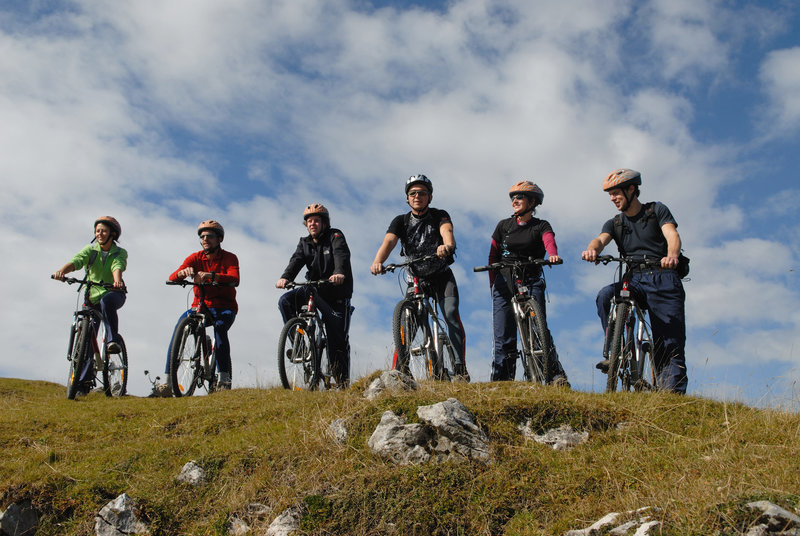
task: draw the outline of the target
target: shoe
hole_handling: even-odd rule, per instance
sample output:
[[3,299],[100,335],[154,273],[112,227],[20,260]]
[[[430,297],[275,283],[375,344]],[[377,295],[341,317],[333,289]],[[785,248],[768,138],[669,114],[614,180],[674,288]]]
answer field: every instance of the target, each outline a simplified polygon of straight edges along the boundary
[[596,368],[600,370],[602,373],[607,374],[610,366],[610,362],[607,358],[602,360],[596,364]]
[[216,390],[230,390],[232,386],[232,381],[231,374],[224,372],[220,372],[218,376],[218,380],[216,386]]
[[453,381],[468,383],[471,381],[470,376],[464,364],[456,364],[454,368],[453,375],[454,373]]
[[87,396],[91,391],[91,385],[87,384],[82,384],[77,387],[76,392],[76,397],[79,396]]
[[121,349],[120,345],[116,342],[114,341],[110,341],[112,342],[107,343],[106,348],[108,353],[113,354],[117,354],[121,353]]
[[551,385],[555,386],[556,387],[561,387],[569,389],[571,389],[571,386],[565,376],[561,375],[559,375],[552,380]]

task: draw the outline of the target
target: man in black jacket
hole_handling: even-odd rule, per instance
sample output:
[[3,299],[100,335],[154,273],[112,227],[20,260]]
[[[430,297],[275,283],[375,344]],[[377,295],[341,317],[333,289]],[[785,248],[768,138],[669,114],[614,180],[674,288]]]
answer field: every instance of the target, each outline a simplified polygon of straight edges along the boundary
[[[351,308],[350,304],[353,288],[353,280],[350,261],[350,252],[343,233],[339,229],[331,228],[328,210],[321,204],[313,203],[304,209],[304,221],[310,235],[300,238],[297,248],[276,285],[277,288],[283,288],[298,275],[303,266],[307,267],[306,280],[328,280],[333,284],[320,286],[316,295],[316,306],[322,315],[328,338],[330,360],[337,385],[346,386],[349,380],[350,359],[347,338]],[[300,307],[308,302],[309,287],[297,287],[285,293],[279,298],[278,306],[285,322],[297,315]]]

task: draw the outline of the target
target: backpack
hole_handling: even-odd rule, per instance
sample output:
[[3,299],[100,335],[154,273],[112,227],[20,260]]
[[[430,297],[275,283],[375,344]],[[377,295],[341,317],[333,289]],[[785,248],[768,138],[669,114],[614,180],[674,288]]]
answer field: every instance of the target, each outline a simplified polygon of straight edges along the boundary
[[[614,233],[612,237],[616,243],[621,257],[626,255],[622,240],[625,234],[631,232],[624,224],[621,213],[615,215],[613,223],[614,229]],[[676,271],[679,277],[683,279],[688,276],[690,269],[689,265],[690,259],[683,254],[683,250],[679,253],[678,264]],[[643,205],[644,215],[644,221],[647,225],[652,221],[657,227],[658,223],[655,214],[655,202],[648,202]]]

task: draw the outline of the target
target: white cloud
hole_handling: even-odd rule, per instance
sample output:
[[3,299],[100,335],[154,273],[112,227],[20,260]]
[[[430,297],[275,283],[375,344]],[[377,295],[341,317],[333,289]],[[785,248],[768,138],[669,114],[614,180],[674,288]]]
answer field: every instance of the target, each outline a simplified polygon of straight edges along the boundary
[[761,81],[769,98],[768,113],[768,121],[765,121],[765,126],[776,135],[786,130],[795,130],[800,124],[800,46],[787,49],[777,50],[769,53],[762,64],[760,74]]

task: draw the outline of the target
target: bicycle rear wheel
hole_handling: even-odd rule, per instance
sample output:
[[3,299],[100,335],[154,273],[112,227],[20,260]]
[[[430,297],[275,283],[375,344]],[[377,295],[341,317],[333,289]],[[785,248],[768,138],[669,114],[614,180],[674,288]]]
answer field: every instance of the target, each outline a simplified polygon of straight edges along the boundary
[[122,336],[118,334],[118,342],[120,349],[120,353],[109,353],[107,350],[107,345],[104,345],[103,354],[103,369],[102,373],[103,387],[106,396],[125,396],[128,376],[128,359],[126,347]]
[[72,344],[69,353],[70,366],[67,384],[67,398],[71,400],[75,398],[81,386],[80,377],[81,373],[85,367],[88,356],[90,329],[90,322],[87,317],[81,316],[77,324],[71,327],[72,331],[70,337]]
[[527,381],[535,381],[542,384],[548,384],[552,378],[552,346],[549,334],[541,308],[535,299],[529,299],[523,310],[523,317],[519,323],[523,349],[525,355],[523,359]]
[[606,392],[615,392],[619,386],[622,390],[628,390],[632,388],[630,366],[634,356],[634,343],[633,324],[631,316],[630,304],[620,302],[616,307],[616,315],[611,345],[609,352],[609,365]]
[[169,379],[172,390],[173,396],[178,397],[192,395],[197,385],[200,372],[200,364],[202,348],[201,337],[204,337],[204,333],[197,320],[188,315],[180,321],[174,335],[170,348],[170,356]]
[[434,365],[436,358],[435,353],[429,347],[427,333],[429,328],[427,322],[418,312],[418,302],[411,300],[403,300],[396,305],[393,316],[393,337],[397,355],[396,369],[409,374],[416,380],[430,379],[434,377]]
[[308,324],[304,319],[297,317],[287,321],[282,330],[279,338],[278,355],[278,369],[282,385],[285,389],[296,390],[314,390],[319,380],[319,373],[315,357],[316,351],[315,342],[308,328]]

